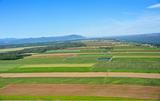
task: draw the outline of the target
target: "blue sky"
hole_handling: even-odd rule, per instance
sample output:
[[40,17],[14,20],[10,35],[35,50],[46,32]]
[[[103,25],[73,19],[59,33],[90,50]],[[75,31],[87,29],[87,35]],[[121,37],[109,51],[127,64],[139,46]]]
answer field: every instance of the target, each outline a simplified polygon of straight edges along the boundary
[[17,38],[36,37],[59,36],[73,34],[77,34],[92,37],[112,36],[121,35],[138,34],[145,33],[160,32],[160,0],[0,0],[0,38],[13,38],[11,37]]

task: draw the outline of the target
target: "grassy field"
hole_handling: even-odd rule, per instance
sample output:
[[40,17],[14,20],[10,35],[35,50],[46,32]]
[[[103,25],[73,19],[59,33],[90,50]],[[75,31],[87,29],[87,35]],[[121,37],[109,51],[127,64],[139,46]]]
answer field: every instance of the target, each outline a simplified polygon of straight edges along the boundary
[[[6,72],[11,73],[25,73],[40,72],[89,72],[91,68],[89,67],[42,67],[44,68],[40,67],[31,67],[33,68],[30,67],[28,68],[14,68],[7,71],[5,72],[8,73]],[[4,70],[3,72],[5,73]]]
[[[19,60],[8,60],[4,61],[0,60],[0,72],[62,72],[66,71],[71,72],[90,72],[94,71],[99,72],[105,71],[118,72],[134,72],[153,73],[160,73],[160,62],[159,64],[160,58],[145,58],[139,57],[141,58],[136,57],[132,58],[132,57],[125,58],[121,57],[114,57],[111,62],[97,60],[97,58],[106,57],[111,57],[111,55],[96,54],[92,54],[86,55],[88,54],[84,54],[82,55],[75,56],[69,57],[36,57],[26,58]],[[96,64],[92,66],[83,66],[79,67],[72,65],[75,64]],[[59,64],[72,64],[69,66],[63,66]],[[40,66],[34,66],[38,64],[42,65]],[[53,64],[57,64],[55,65],[53,67]],[[22,68],[22,67],[26,67],[27,68]],[[44,66],[43,67],[43,68],[40,67]]]
[[13,48],[0,49],[0,53],[7,52],[16,51],[25,49],[38,47],[44,47],[42,46],[33,46],[31,47],[25,47]]
[[111,54],[114,56],[160,56],[160,52],[112,52]]
[[[53,57],[37,58],[28,58],[20,60],[10,61],[0,61],[0,72],[66,72],[64,71],[71,72],[101,72],[105,71],[116,72],[130,72],[149,73],[160,73],[160,62],[159,64],[160,58],[118,58],[113,58],[112,61],[107,62],[105,61],[101,61],[97,60],[98,57],[102,57],[100,56],[87,56],[83,55],[85,56],[66,57],[68,58],[57,57]],[[83,63],[84,65],[79,66],[74,65],[75,63],[78,64]],[[68,64],[67,66],[63,65],[61,64]],[[91,64],[94,66],[89,65],[85,65],[86,64]]]
[[90,67],[94,65],[95,64],[39,64],[41,65],[37,64],[33,64],[35,65],[26,65],[22,66],[22,68],[26,68],[35,67]]
[[0,100],[38,100],[49,101],[47,100],[51,101],[49,100],[62,101],[158,101],[156,100],[140,99],[128,98],[108,97],[91,96],[0,96]]
[[[160,48],[141,45],[138,46],[134,44],[118,42],[108,41],[95,41],[87,42],[83,42],[88,46],[84,47],[80,47],[71,49],[55,50],[48,51],[42,55],[48,54],[45,56],[38,57],[34,56],[30,56],[22,59],[16,60],[0,60],[0,73],[27,73],[50,72],[123,72],[146,73],[160,73]],[[0,88],[4,87],[10,84],[110,84],[131,85],[154,86],[160,87],[160,79],[156,79],[134,78],[112,77],[76,77],[78,78],[70,77],[58,77],[54,78],[46,77],[39,78],[32,77],[28,78],[0,78]],[[108,101],[156,101],[154,100],[149,100],[129,99],[112,97],[108,97],[86,96],[87,97],[81,96],[75,96],[77,97],[71,96],[0,96],[0,101],[5,99],[10,100],[16,99],[14,100],[40,100],[38,99],[45,100],[55,100],[59,99],[61,101],[65,100],[74,101],[97,101],[101,100]],[[99,58],[112,58],[112,60],[110,61],[103,60],[99,60]],[[75,55],[67,56],[59,56],[67,53],[71,53]],[[10,51],[10,49],[2,50],[0,48],[0,52],[6,51]],[[113,49],[106,49],[103,47],[108,47]],[[61,54],[59,55],[52,55],[53,54]],[[40,55],[42,54],[37,54]]]
[[47,77],[49,78],[43,77],[45,78],[0,78],[0,87],[3,87],[9,84],[27,84],[25,83],[30,84],[46,84],[44,83],[51,84],[122,84],[135,85],[152,86],[160,86],[160,79],[154,79],[138,78],[124,78],[118,77],[120,78],[112,77],[83,77],[76,78],[72,77],[59,77],[55,78]]
[[106,49],[82,49],[80,50],[52,50],[45,52],[48,53],[81,53],[94,52],[108,52],[110,50]]
[[51,50],[49,51],[45,52],[47,53],[79,53],[81,51],[79,50]]
[[128,61],[127,63],[118,61],[114,61],[114,60],[111,62],[100,62],[93,66],[95,67],[91,69],[93,70],[91,71],[103,71],[118,72],[138,72],[153,73],[160,73],[160,63],[158,62],[136,62],[138,61],[134,62],[130,62]]
[[[143,73],[160,73],[159,67],[155,67],[157,66],[156,64],[152,66],[156,66],[154,67],[149,67],[152,65],[145,67],[140,67],[140,66],[144,66],[148,64],[145,64],[145,63],[139,66],[137,63],[135,64],[131,63],[131,65],[122,64],[122,63],[113,62],[111,63],[99,63],[94,66],[96,67],[42,67],[44,68],[40,67],[36,67],[22,68],[13,68],[6,71],[1,71],[1,73],[24,73],[41,72],[126,72]],[[114,65],[118,64],[118,66],[116,66]],[[124,66],[123,68],[121,67]]]

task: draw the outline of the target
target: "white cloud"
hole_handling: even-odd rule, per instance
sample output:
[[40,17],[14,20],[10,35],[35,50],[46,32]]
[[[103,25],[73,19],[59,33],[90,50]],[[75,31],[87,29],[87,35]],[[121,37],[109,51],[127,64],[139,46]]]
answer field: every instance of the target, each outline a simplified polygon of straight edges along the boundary
[[150,9],[155,8],[160,8],[160,3],[159,3],[152,5],[147,8],[152,8]]
[[111,23],[107,24],[104,26],[102,25],[101,27],[100,25],[93,27],[95,28],[90,29],[90,32],[87,32],[93,35],[94,36],[112,36],[125,35],[136,34],[151,33],[160,32],[160,15],[158,14],[159,15],[154,15],[142,16],[138,17],[138,18],[127,21],[123,21],[117,20],[116,19]]

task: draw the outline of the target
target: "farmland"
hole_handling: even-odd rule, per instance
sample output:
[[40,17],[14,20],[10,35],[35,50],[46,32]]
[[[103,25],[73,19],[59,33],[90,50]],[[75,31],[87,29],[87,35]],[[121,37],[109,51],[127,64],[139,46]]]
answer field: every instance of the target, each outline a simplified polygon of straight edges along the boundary
[[[79,47],[68,47],[60,49],[56,49],[48,50],[44,52],[40,53],[35,53],[30,56],[25,57],[21,59],[11,60],[0,60],[0,99],[7,100],[13,100],[11,99],[20,100],[58,100],[62,101],[69,100],[78,101],[82,100],[89,101],[101,100],[108,101],[153,101],[159,100],[160,90],[160,48],[155,46],[129,43],[110,40],[85,40],[81,42],[87,46]],[[149,92],[145,96],[143,92]],[[8,49],[0,50],[4,52]],[[13,51],[18,51],[20,48]],[[128,89],[125,92],[124,89]],[[52,88],[54,89],[47,89]]]

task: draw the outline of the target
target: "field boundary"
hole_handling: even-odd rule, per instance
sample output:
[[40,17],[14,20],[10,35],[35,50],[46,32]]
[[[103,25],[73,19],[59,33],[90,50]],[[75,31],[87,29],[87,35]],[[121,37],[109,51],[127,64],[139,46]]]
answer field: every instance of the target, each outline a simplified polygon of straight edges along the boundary
[[0,77],[5,78],[23,77],[127,77],[142,78],[149,78],[160,79],[160,74],[156,73],[133,73],[117,72],[84,72],[86,73],[78,72],[57,72],[53,73],[0,73]]

